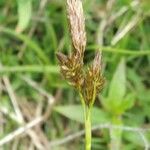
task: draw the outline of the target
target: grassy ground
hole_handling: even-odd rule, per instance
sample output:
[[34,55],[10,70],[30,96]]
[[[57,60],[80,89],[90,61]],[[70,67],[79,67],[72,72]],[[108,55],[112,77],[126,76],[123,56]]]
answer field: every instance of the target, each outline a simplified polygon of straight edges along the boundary
[[[32,11],[30,21],[21,33],[17,33],[18,15],[17,9],[18,9],[17,1],[6,0],[1,0],[0,3],[0,145],[2,150],[16,150],[41,149],[43,148],[49,150],[51,145],[53,150],[83,149],[84,145],[84,136],[75,136],[84,127],[81,116],[82,110],[76,105],[80,103],[79,97],[75,90],[64,81],[59,72],[58,62],[55,55],[58,50],[68,54],[71,50],[70,34],[66,13],[66,8],[65,1],[61,0],[52,0],[32,1]],[[112,120],[115,110],[122,118],[123,131],[122,136],[122,150],[147,150],[150,143],[150,78],[150,4],[149,0],[115,0],[111,0],[107,1],[103,0],[85,0],[83,4],[86,18],[86,27],[88,42],[85,54],[85,64],[90,64],[94,56],[94,51],[98,49],[103,51],[103,65],[106,82],[104,89],[97,99],[95,106],[98,111],[93,115],[93,119],[97,124],[112,123],[116,125]],[[92,150],[105,150],[110,148],[110,139],[108,127],[105,129],[100,129],[93,131]],[[124,89],[124,95],[119,99],[107,100],[111,89],[114,88],[119,94]],[[123,58],[125,70],[116,71],[118,65]],[[24,131],[19,129],[26,124],[34,127]],[[72,141],[66,139],[67,135],[71,135]],[[122,112],[121,108],[127,104],[127,108]],[[126,131],[126,126],[130,126],[131,130]],[[126,77],[126,83],[121,81]],[[114,73],[119,71],[116,78]],[[30,12],[27,8],[25,14]],[[140,129],[147,129],[144,132]],[[125,99],[129,103],[124,103]]]

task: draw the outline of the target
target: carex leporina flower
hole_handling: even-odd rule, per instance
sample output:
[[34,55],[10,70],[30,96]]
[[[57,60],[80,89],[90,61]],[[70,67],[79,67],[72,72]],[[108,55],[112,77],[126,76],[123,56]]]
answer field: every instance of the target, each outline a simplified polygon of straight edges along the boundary
[[84,98],[87,105],[89,105],[93,104],[96,96],[101,90],[103,86],[104,82],[104,79],[101,72],[101,53],[97,51],[93,64],[86,70],[88,71],[84,71],[83,66],[83,61],[86,44],[85,20],[83,12],[83,9],[81,0],[67,0],[67,11],[70,28],[72,41],[73,48],[73,52],[68,56],[67,56],[60,52],[57,53],[57,57],[61,68],[61,72],[63,76],[69,83],[82,92]]
[[64,55],[63,53],[59,52],[57,54],[57,58],[58,58],[62,74],[65,79],[78,90],[82,104],[84,112],[85,124],[85,132],[86,150],[91,150],[91,118],[90,120],[91,113],[91,109],[97,95],[101,90],[103,88],[104,82],[104,78],[102,75],[101,60],[101,56],[102,56],[100,52],[97,52],[94,60],[91,66],[88,67],[88,69],[84,70],[84,61],[83,63],[84,54],[86,46],[86,40],[85,23],[85,19],[84,17],[82,4],[81,0],[67,0],[67,11],[69,23],[70,27],[73,50],[71,54],[69,55]]

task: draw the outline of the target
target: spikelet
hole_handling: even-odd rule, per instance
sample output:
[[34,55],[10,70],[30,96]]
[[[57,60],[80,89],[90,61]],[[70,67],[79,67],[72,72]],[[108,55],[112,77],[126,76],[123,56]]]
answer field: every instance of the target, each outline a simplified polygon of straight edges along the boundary
[[73,45],[76,51],[79,52],[80,56],[83,57],[86,45],[86,40],[85,23],[85,19],[84,17],[82,4],[81,0],[67,0],[67,12],[70,25],[70,28],[72,40]]
[[89,105],[93,105],[93,104],[98,93],[102,90],[104,84],[104,80],[105,82],[103,75],[102,77],[101,68],[101,55],[98,51],[97,53],[94,60],[92,65],[90,66],[92,67],[89,67],[84,80],[83,89],[82,87],[83,91],[83,95],[85,100],[86,100],[86,103],[89,107]]
[[57,57],[59,61],[61,68],[61,72],[65,79],[72,85],[77,88],[81,87],[82,84],[84,79],[83,78],[83,61],[84,53],[86,45],[86,40],[85,23],[85,19],[83,13],[83,9],[81,0],[67,0],[67,11],[70,28],[71,34],[72,42],[74,49],[74,50],[71,55],[72,56],[67,56],[59,52],[58,54],[57,52]]
[[78,90],[79,86],[80,88],[83,82],[83,73],[82,71],[83,63],[79,58],[78,60],[78,56],[73,53],[70,57],[63,54],[59,52],[58,54],[57,52],[57,57],[59,61],[61,69],[61,72],[63,76],[69,83],[70,84],[76,88],[77,88]]

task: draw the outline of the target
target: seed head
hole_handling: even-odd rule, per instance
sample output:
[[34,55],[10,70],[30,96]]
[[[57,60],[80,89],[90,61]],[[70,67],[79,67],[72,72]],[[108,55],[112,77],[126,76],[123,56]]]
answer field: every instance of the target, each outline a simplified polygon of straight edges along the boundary
[[84,51],[86,46],[86,40],[85,23],[85,19],[84,17],[82,4],[81,0],[67,0],[67,10],[68,16],[70,27],[71,34],[72,40],[73,45],[75,49],[76,52],[77,50],[82,57],[84,55]]
[[84,98],[86,101],[87,105],[93,105],[93,104],[98,93],[102,90],[104,83],[104,77],[102,76],[101,67],[101,55],[98,51],[97,53],[94,60],[92,65],[90,66],[92,67],[89,67],[87,72],[85,78],[83,86],[83,92]]
[[59,52],[58,54],[57,52],[57,57],[59,61],[61,69],[61,72],[64,78],[72,85],[77,88],[78,88],[82,85],[83,81],[83,71],[82,73],[83,62],[80,60],[78,55],[74,53],[70,56],[67,56]]
[[70,56],[67,56],[62,53],[57,53],[57,57],[59,61],[61,72],[63,76],[69,83],[82,92],[83,98],[84,96],[85,103],[89,106],[93,105],[94,102],[97,95],[101,90],[104,84],[104,79],[102,75],[101,66],[101,54],[99,51],[96,55],[92,65],[90,66],[86,72],[84,72],[83,64],[84,50],[85,52],[86,42],[85,21],[85,19],[83,13],[83,9],[81,0],[67,0],[67,10],[70,27],[72,42],[74,49]]

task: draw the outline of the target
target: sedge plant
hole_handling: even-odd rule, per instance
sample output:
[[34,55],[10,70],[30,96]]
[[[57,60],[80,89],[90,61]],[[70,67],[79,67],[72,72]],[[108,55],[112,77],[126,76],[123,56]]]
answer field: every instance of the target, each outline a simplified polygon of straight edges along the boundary
[[85,20],[83,10],[82,1],[80,0],[67,0],[67,11],[70,28],[73,50],[70,55],[64,55],[63,53],[59,52],[57,53],[57,57],[59,61],[62,76],[69,82],[67,83],[71,84],[79,93],[81,102],[83,107],[85,124],[85,149],[87,150],[91,150],[91,110],[94,103],[96,97],[103,87],[104,83],[104,77],[102,76],[101,65],[101,52],[99,51],[97,52],[93,62],[85,71],[84,67],[84,63],[83,61],[87,38],[86,36],[85,25]]

